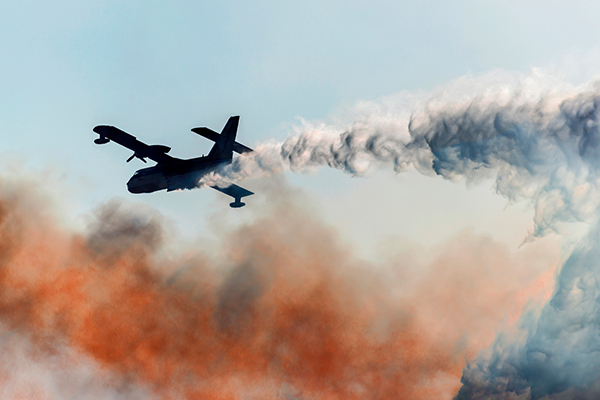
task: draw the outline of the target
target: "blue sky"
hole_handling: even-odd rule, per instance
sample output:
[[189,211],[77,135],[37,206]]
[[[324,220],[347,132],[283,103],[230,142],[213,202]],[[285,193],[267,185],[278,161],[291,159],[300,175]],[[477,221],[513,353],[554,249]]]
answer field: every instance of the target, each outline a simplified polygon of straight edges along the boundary
[[[72,219],[115,196],[147,204],[163,212],[184,235],[207,234],[209,214],[227,207],[228,200],[216,191],[203,190],[135,196],[127,193],[125,183],[141,163],[124,163],[130,152],[115,145],[94,146],[92,128],[98,124],[113,124],[151,144],[169,144],[174,156],[193,157],[207,151],[211,144],[190,132],[191,127],[208,126],[218,131],[230,115],[241,115],[239,140],[250,146],[272,138],[284,139],[301,117],[312,122],[339,113],[361,101],[371,101],[403,91],[426,91],[465,75],[480,75],[496,69],[528,73],[534,67],[565,70],[573,80],[587,80],[595,71],[572,60],[586,59],[589,65],[596,66],[599,2],[583,1],[572,4],[555,1],[504,1],[402,2],[366,1],[244,2],[68,1],[46,2],[4,0],[0,5],[0,122],[3,163],[48,178],[67,199]],[[339,171],[323,170],[312,176],[288,174],[291,183],[308,193],[329,223],[340,228],[347,240],[364,243],[368,250],[395,234],[421,241],[431,238],[431,225],[424,224],[416,207],[427,199],[430,209],[437,210],[435,242],[467,227],[508,238],[525,232],[530,213],[525,207],[512,209],[514,224],[507,227],[504,200],[493,194],[486,183],[473,188],[420,176],[403,177],[384,172],[367,179],[353,179]],[[349,221],[348,212],[358,216]]]

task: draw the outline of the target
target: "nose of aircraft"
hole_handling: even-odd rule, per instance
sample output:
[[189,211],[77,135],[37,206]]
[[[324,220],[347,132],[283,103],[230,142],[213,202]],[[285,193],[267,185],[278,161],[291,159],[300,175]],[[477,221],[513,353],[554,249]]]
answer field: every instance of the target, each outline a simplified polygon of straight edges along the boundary
[[127,187],[129,192],[132,193],[140,193],[139,188],[139,184],[136,184],[134,177],[131,177],[127,183]]
[[144,182],[141,182],[140,177],[134,175],[128,180],[127,185],[128,191],[135,194],[147,192],[146,191],[144,187],[145,186]]

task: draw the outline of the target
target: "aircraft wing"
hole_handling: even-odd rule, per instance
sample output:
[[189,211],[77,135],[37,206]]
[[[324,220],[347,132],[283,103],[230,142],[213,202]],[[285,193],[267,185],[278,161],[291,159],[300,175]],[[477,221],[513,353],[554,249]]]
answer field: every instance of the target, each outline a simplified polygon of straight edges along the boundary
[[255,194],[254,193],[235,184],[230,184],[229,186],[225,187],[211,186],[212,188],[217,190],[221,192],[234,198],[234,202],[229,205],[233,208],[238,208],[243,206],[246,204],[241,202],[241,198],[248,196]]
[[134,157],[138,158],[144,162],[146,162],[145,158],[148,158],[159,163],[164,163],[176,160],[172,157],[167,155],[171,148],[163,145],[148,145],[139,141],[133,136],[113,126],[100,125],[93,128],[94,132],[98,133],[100,137],[94,141],[98,144],[104,144],[113,141],[129,149],[134,151],[134,153],[127,161],[127,162],[131,161]]

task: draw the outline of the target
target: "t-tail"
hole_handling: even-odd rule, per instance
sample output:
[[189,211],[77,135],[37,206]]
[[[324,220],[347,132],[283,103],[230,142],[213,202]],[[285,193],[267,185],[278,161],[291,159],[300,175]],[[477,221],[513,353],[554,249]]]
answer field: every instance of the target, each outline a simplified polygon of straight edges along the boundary
[[193,128],[192,131],[215,142],[215,143],[208,156],[213,159],[220,159],[231,160],[233,151],[241,154],[242,153],[252,152],[252,149],[235,141],[239,122],[239,116],[231,116],[220,134],[205,127]]

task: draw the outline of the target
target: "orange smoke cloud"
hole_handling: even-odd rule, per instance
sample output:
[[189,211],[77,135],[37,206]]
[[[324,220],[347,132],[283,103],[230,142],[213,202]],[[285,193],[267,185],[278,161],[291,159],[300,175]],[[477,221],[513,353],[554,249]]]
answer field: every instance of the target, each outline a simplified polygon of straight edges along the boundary
[[[338,242],[334,231],[319,224],[309,213],[292,204],[274,205],[269,214],[228,235],[221,250],[223,261],[218,267],[196,255],[173,259],[161,253],[163,238],[160,216],[130,212],[115,202],[101,208],[88,235],[73,234],[56,226],[53,216],[36,211],[22,200],[26,196],[17,190],[0,194],[0,320],[6,330],[27,337],[39,353],[50,355],[66,346],[96,361],[113,385],[143,385],[160,398],[219,399],[357,399],[438,398],[451,395],[458,386],[464,358],[479,335],[487,335],[496,322],[486,314],[498,315],[510,305],[512,295],[529,286],[542,271],[505,288],[493,280],[505,275],[498,271],[491,279],[479,273],[469,284],[464,271],[473,271],[474,266],[498,255],[497,245],[486,240],[482,256],[471,261],[469,266],[443,262],[445,255],[432,264],[432,272],[412,290],[355,260]],[[504,266],[514,271],[515,259],[501,250],[502,258],[488,272]],[[477,304],[495,283],[493,295],[481,310]],[[474,303],[463,299],[463,295],[473,296]],[[436,278],[443,270],[445,283]],[[470,333],[471,337],[466,345],[463,338]],[[472,246],[482,248],[477,240]]]

